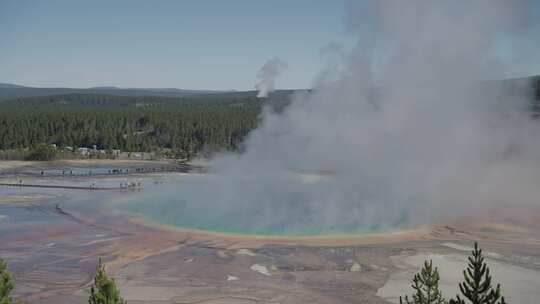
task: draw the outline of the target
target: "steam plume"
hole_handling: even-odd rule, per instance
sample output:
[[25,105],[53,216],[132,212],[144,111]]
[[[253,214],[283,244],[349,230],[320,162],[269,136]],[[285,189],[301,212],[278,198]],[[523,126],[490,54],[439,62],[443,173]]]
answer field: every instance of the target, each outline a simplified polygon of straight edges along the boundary
[[255,88],[259,91],[257,97],[267,97],[270,92],[274,90],[276,77],[278,77],[287,69],[288,65],[278,57],[274,57],[266,62],[257,73],[257,78],[261,80],[256,84]]
[[[317,78],[317,84],[312,93],[296,96],[290,106],[280,113],[265,110],[261,125],[249,135],[242,155],[223,155],[215,160],[214,174],[184,183],[178,188],[162,194],[170,199],[159,212],[170,214],[171,222],[181,225],[190,225],[192,221],[211,223],[215,229],[227,228],[232,231],[262,233],[287,231],[294,233],[326,233],[370,230],[432,222],[443,216],[459,216],[461,211],[469,213],[501,205],[537,206],[540,195],[540,124],[531,120],[527,107],[531,97],[526,89],[513,91],[485,80],[505,78],[505,62],[497,57],[494,40],[499,34],[522,30],[527,18],[528,1],[481,0],[475,1],[373,1],[367,6],[351,5],[348,10],[348,28],[358,39],[356,46],[335,57]],[[265,96],[273,87],[274,79],[286,66],[278,59],[273,59],[260,70],[260,96]]]

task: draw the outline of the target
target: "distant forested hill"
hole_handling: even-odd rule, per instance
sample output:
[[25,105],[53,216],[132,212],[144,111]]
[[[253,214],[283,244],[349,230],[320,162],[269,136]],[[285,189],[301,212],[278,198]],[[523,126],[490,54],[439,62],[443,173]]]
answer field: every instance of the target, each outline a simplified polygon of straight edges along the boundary
[[127,88],[105,87],[99,87],[83,89],[77,88],[42,88],[28,87],[11,84],[0,83],[0,101],[14,98],[31,97],[68,94],[101,94],[121,96],[150,96],[173,97],[185,97],[190,96],[222,93],[226,93],[223,91],[199,90],[185,90],[172,88],[152,89],[154,88],[144,89]]
[[[40,111],[55,110],[61,110],[77,108],[129,108],[150,109],[167,109],[193,107],[202,107],[211,106],[220,107],[229,105],[236,106],[247,105],[247,103],[260,102],[263,100],[256,97],[257,93],[254,91],[247,91],[245,92],[229,92],[223,93],[201,94],[192,96],[182,97],[144,96],[120,96],[105,94],[87,94],[75,93],[30,97],[14,98],[6,100],[0,103],[0,109],[11,109]],[[272,92],[267,100],[274,102],[286,101],[296,91],[288,90],[279,90],[281,91]]]

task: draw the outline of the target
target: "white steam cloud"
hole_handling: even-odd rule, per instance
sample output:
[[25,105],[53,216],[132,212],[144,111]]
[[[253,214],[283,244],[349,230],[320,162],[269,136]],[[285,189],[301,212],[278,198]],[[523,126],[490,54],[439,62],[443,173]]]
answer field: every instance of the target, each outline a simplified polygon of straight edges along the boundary
[[274,57],[266,62],[257,73],[257,77],[260,81],[256,84],[255,88],[259,91],[257,97],[268,97],[268,94],[274,90],[275,86],[275,82],[278,77],[287,69],[288,65],[278,57]]
[[[197,181],[187,182],[170,193],[172,203],[167,207],[184,216],[177,220],[178,225],[187,217],[224,226],[244,232],[263,233],[285,230],[295,233],[360,231],[433,222],[443,216],[457,216],[502,205],[520,206],[537,205],[540,194],[540,129],[539,122],[531,120],[527,105],[531,97],[526,89],[512,90],[485,80],[504,78],[506,69],[503,61],[497,58],[494,40],[499,34],[523,30],[527,17],[528,1],[481,0],[473,1],[382,1],[362,5],[350,5],[348,28],[358,36],[358,43],[352,50],[344,51],[335,46],[329,49],[340,52],[318,78],[313,92],[298,95],[282,113],[265,110],[260,127],[249,134],[243,154],[221,156],[215,160],[214,173]],[[259,74],[261,81],[257,86],[263,97],[272,89],[274,80],[286,65],[274,58],[265,65]]]

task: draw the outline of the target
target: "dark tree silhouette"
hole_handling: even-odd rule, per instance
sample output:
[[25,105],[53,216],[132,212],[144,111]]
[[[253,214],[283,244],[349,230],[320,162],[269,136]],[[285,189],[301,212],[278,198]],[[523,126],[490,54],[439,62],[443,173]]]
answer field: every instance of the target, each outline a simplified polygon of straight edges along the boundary
[[108,277],[106,273],[104,264],[100,258],[99,260],[93,286],[91,288],[89,300],[89,304],[126,304],[127,302],[120,295],[119,289],[117,287],[114,279]]
[[439,287],[439,281],[440,279],[437,267],[433,268],[431,259],[428,263],[426,260],[420,273],[417,273],[414,277],[412,287],[416,292],[412,295],[412,300],[409,300],[407,295],[404,299],[400,296],[400,304],[446,304],[447,302],[443,297]]
[[460,283],[459,286],[460,291],[464,298],[461,298],[458,294],[456,299],[451,299],[449,304],[465,304],[469,303],[474,304],[506,304],[505,299],[501,295],[499,283],[494,289],[492,283],[492,278],[488,267],[482,254],[482,250],[478,248],[477,242],[475,242],[473,251],[471,256],[468,257],[468,268],[463,271],[464,277],[464,282]]
[[6,262],[0,259],[0,304],[9,304],[13,303],[13,301],[10,295],[11,292],[14,288],[14,283],[10,273],[8,271]]

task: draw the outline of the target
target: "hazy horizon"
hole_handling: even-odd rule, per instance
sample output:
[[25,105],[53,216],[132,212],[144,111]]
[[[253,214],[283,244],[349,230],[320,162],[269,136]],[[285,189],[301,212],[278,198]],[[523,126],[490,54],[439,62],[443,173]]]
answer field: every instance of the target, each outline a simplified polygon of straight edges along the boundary
[[[4,81],[0,80],[0,86],[5,85],[17,87],[31,88],[46,89],[67,88],[72,89],[107,89],[111,88],[116,89],[123,89],[127,90],[131,89],[136,90],[174,90],[197,91],[205,91],[228,92],[239,92],[252,91],[254,92],[259,91],[255,88],[248,88],[244,90],[238,89],[225,89],[203,88],[199,88],[195,89],[188,87],[154,87],[144,86],[140,87],[124,86],[101,85],[86,87],[57,86],[35,86],[23,84]],[[280,87],[275,90],[307,90],[311,89],[311,87]],[[535,76],[534,74],[529,76]]]

